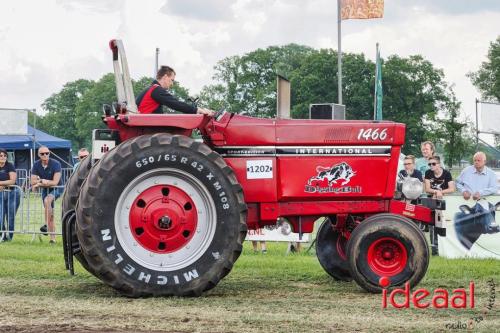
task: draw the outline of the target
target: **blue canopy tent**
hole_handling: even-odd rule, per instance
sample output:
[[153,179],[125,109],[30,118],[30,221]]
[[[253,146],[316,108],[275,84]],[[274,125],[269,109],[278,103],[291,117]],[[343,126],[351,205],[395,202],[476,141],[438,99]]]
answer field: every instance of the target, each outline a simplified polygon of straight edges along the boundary
[[0,148],[3,148],[13,153],[13,161],[16,169],[23,169],[30,170],[34,161],[38,158],[36,151],[41,145],[46,146],[53,152],[51,157],[60,161],[63,168],[72,167],[71,150],[71,141],[55,137],[28,125],[28,135],[0,135]]

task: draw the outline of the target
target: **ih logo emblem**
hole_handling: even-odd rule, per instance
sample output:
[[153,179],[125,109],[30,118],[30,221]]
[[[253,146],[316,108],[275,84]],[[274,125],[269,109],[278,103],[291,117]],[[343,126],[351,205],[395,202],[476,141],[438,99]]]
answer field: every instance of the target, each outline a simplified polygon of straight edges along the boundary
[[331,167],[327,167],[317,166],[316,171],[317,175],[311,177],[305,187],[305,192],[310,193],[360,193],[362,189],[360,186],[346,186],[350,181],[352,177],[356,175],[356,173],[348,163],[342,162]]

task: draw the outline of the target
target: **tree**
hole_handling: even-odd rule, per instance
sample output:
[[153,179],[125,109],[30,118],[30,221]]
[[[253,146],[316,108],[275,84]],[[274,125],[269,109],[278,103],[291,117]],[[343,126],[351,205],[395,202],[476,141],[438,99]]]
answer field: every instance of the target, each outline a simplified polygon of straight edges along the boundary
[[499,35],[495,41],[490,43],[490,47],[488,51],[487,61],[483,62],[478,71],[469,73],[468,75],[474,85],[480,92],[483,98],[500,102],[500,37]]
[[384,119],[406,123],[406,141],[403,151],[407,154],[420,155],[420,143],[427,140],[434,138],[437,130],[437,118],[439,111],[444,110],[450,102],[450,96],[447,91],[447,84],[444,79],[443,70],[437,69],[420,55],[416,55],[404,58],[394,55],[384,62],[382,71],[383,75],[384,106],[383,104]]
[[291,44],[280,47],[274,46],[263,49],[258,49],[242,56],[232,56],[219,61],[215,67],[215,73],[214,78],[218,83],[204,87],[201,93],[206,106],[218,109],[225,108],[229,111],[239,113],[244,112],[254,116],[265,117],[275,116],[276,110],[276,78],[278,74],[287,77],[299,66],[304,56],[314,51],[311,48],[295,44]]
[[[500,36],[498,36],[495,42],[491,42],[488,52],[487,61],[483,62],[478,71],[467,73],[474,86],[480,91],[483,99],[490,100],[497,102],[500,102]],[[495,137],[495,145],[500,148],[500,135],[496,134]]]
[[441,143],[444,149],[444,155],[446,163],[449,167],[459,164],[462,159],[472,155],[475,147],[474,143],[473,136],[470,130],[472,127],[470,123],[459,121],[460,109],[460,102],[458,102],[452,91],[451,93],[451,97],[444,110],[445,116],[438,121],[439,126],[435,134],[434,141],[436,143]]
[[42,106],[47,112],[44,116],[37,119],[37,127],[49,133],[72,141],[74,147],[78,147],[82,143],[77,133],[77,126],[75,114],[75,110],[82,97],[94,85],[93,81],[81,79],[75,81],[69,82],[64,85],[60,92],[53,94],[45,100]]
[[[292,98],[292,116],[295,118],[309,118],[309,105],[315,103],[333,103],[338,101],[337,58],[337,52],[330,49],[323,49],[318,52],[314,52],[303,58],[300,66],[291,74]],[[366,60],[363,55],[359,55],[347,53],[343,55],[343,100],[347,107],[346,116],[347,119],[373,119],[373,104],[374,64]]]

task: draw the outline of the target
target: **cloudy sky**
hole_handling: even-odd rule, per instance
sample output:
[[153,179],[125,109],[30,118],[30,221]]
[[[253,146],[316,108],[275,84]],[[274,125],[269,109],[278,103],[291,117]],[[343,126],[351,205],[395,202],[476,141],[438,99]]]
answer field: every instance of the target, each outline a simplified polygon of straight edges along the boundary
[[[0,108],[40,108],[41,103],[53,93],[59,91],[66,82],[81,78],[96,79],[113,70],[108,41],[113,38],[124,39],[132,77],[136,78],[153,74],[155,48],[160,47],[160,64],[168,64],[176,68],[178,80],[195,95],[203,85],[211,82],[214,64],[224,57],[243,53],[272,45],[280,45],[293,42],[319,48],[337,48],[336,0],[99,0],[1,0],[0,5]],[[383,19],[343,21],[343,51],[361,53],[374,60],[376,42],[381,43],[382,58],[394,54],[404,56],[420,54],[444,71],[448,82],[453,85],[465,113],[474,115],[474,99],[480,96],[466,76],[468,72],[476,70],[485,59],[489,45],[500,34],[500,0],[435,0],[385,0],[385,15]]]

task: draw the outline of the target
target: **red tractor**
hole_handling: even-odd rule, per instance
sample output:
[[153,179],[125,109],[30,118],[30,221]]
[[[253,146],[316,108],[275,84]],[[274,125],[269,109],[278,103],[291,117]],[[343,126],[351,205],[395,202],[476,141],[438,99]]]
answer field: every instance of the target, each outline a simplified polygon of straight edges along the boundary
[[[119,103],[105,109],[104,121],[109,129],[94,131],[93,157],[83,161],[68,183],[63,200],[63,228],[66,264],[73,271],[73,255],[90,272],[123,294],[134,297],[153,295],[197,296],[214,287],[228,274],[241,252],[247,230],[283,222],[300,234],[313,232],[315,221],[324,218],[316,237],[316,252],[320,263],[327,273],[339,280],[354,280],[368,292],[381,292],[379,282],[383,276],[393,288],[408,282],[414,287],[425,275],[429,261],[428,245],[423,233],[429,226],[436,226],[438,233],[445,234],[436,209],[444,209],[443,201],[419,198],[422,184],[404,181],[402,191],[395,191],[398,161],[406,130],[403,124],[386,121],[348,121],[293,119],[261,119],[220,111],[216,116],[167,114],[161,115],[134,114],[135,105],[122,44],[118,39],[110,43],[113,53]],[[190,137],[197,129],[203,138],[196,140]]]

